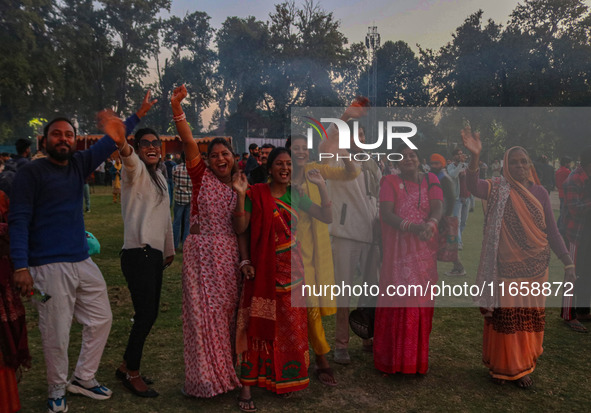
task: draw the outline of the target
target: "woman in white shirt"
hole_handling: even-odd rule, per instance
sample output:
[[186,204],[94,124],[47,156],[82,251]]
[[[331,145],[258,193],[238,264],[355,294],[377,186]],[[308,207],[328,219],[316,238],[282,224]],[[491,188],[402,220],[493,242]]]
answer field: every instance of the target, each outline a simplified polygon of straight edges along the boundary
[[[121,255],[121,267],[129,288],[135,312],[133,324],[122,363],[116,371],[116,375],[131,392],[141,397],[155,397],[159,394],[147,385],[152,382],[139,374],[139,370],[144,344],[158,313],[162,282],[163,269],[172,263],[174,256],[173,236],[166,179],[158,167],[160,163],[162,141],[153,129],[145,128],[137,131],[135,135],[135,151],[127,144],[119,150],[123,162],[122,183],[122,213],[124,224],[124,243]],[[114,133],[126,133],[118,127],[107,131],[110,135]],[[116,117],[109,120],[116,122]]]

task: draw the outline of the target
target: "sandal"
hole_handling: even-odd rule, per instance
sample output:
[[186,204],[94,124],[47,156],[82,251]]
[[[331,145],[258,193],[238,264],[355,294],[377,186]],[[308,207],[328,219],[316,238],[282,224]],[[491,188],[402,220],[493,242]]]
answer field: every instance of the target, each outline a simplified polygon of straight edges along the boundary
[[[333,370],[329,367],[327,368],[316,368],[315,373],[316,376],[321,383],[325,385],[333,387],[338,385],[335,379]],[[329,376],[332,380],[332,381],[326,378],[326,376]]]
[[254,402],[251,397],[247,399],[241,398],[239,396],[238,401],[238,405],[239,409],[243,412],[250,413],[256,412],[257,408]]
[[570,328],[574,331],[582,333],[588,333],[588,329],[579,321],[576,319],[568,321],[565,321]]

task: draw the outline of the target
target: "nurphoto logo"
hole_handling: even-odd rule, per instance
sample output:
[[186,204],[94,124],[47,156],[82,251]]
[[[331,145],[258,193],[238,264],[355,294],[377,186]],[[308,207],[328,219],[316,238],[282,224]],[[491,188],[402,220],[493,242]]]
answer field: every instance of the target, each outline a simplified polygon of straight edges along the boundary
[[[321,123],[333,123],[336,127],[338,131],[338,149],[351,150],[351,136],[355,145],[362,150],[367,151],[378,149],[383,145],[385,138],[386,142],[387,150],[391,151],[394,146],[394,140],[399,139],[411,149],[416,150],[417,148],[410,139],[417,134],[417,128],[414,123],[402,121],[379,121],[377,130],[378,134],[377,140],[372,143],[366,143],[361,141],[359,137],[359,122],[354,120],[352,133],[347,123],[341,119],[335,118],[320,118],[320,122],[312,117],[304,116],[311,121],[305,121],[310,126],[307,130],[307,144],[308,148],[313,148],[314,143],[313,138],[313,131],[317,131],[321,141],[327,139],[328,133]],[[404,157],[398,153],[377,153],[361,152],[352,155],[356,161],[366,161],[374,157],[379,160],[383,155],[390,161],[400,161]],[[351,155],[344,156],[332,153],[319,153],[319,160],[334,158],[340,159],[344,158],[351,159]]]

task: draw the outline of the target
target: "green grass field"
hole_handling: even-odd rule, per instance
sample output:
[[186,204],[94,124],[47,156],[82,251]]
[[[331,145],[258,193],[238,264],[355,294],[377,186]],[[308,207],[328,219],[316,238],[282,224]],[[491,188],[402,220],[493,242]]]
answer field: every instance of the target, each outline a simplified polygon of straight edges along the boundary
[[[282,399],[262,389],[254,389],[253,394],[259,411],[357,411],[456,412],[591,411],[590,383],[591,379],[591,334],[572,333],[560,319],[558,308],[548,308],[544,352],[532,377],[535,383],[533,388],[524,391],[509,383],[499,386],[492,383],[481,361],[482,318],[477,308],[436,308],[430,347],[430,372],[424,377],[384,376],[374,368],[372,355],[361,351],[361,340],[354,336],[349,347],[353,363],[348,366],[333,365],[339,386],[332,388],[321,385],[312,373],[311,386],[289,399]],[[181,317],[181,278],[182,256],[177,255],[174,263],[165,273],[159,317],[147,341],[141,371],[155,379],[154,388],[161,393],[157,399],[141,399],[128,392],[113,375],[121,360],[130,328],[133,311],[125,281],[121,274],[118,254],[123,242],[123,228],[119,205],[113,204],[109,188],[100,187],[92,196],[92,212],[85,215],[87,230],[94,233],[101,243],[101,254],[93,258],[101,269],[107,282],[113,315],[113,325],[97,377],[100,381],[115,392],[109,401],[96,401],[80,396],[68,395],[69,412],[185,412],[238,411],[236,403],[238,391],[205,400],[189,399],[180,394],[184,378],[182,322]],[[33,368],[25,373],[19,387],[24,413],[45,411],[47,392],[44,362],[36,314],[30,303],[26,303],[28,313],[29,343],[33,360]],[[464,251],[460,254],[468,272],[467,277],[444,280],[455,284],[474,279],[479,257],[482,237],[482,214],[479,200],[475,212],[470,215],[464,235]],[[70,368],[74,368],[80,344],[80,326],[74,323],[70,341]],[[551,281],[562,281],[563,272],[561,263],[553,256],[550,271]],[[334,344],[334,316],[324,319],[329,343]],[[451,264],[439,264],[440,276],[451,268]]]

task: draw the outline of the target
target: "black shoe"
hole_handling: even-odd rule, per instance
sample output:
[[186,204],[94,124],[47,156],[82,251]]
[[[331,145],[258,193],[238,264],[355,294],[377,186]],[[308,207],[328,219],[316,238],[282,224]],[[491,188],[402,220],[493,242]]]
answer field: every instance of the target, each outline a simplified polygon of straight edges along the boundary
[[[121,380],[127,380],[126,373],[118,369],[116,369],[116,377]],[[146,376],[142,375],[141,377],[142,379],[146,385],[153,385],[154,383],[153,379],[150,378]]]

